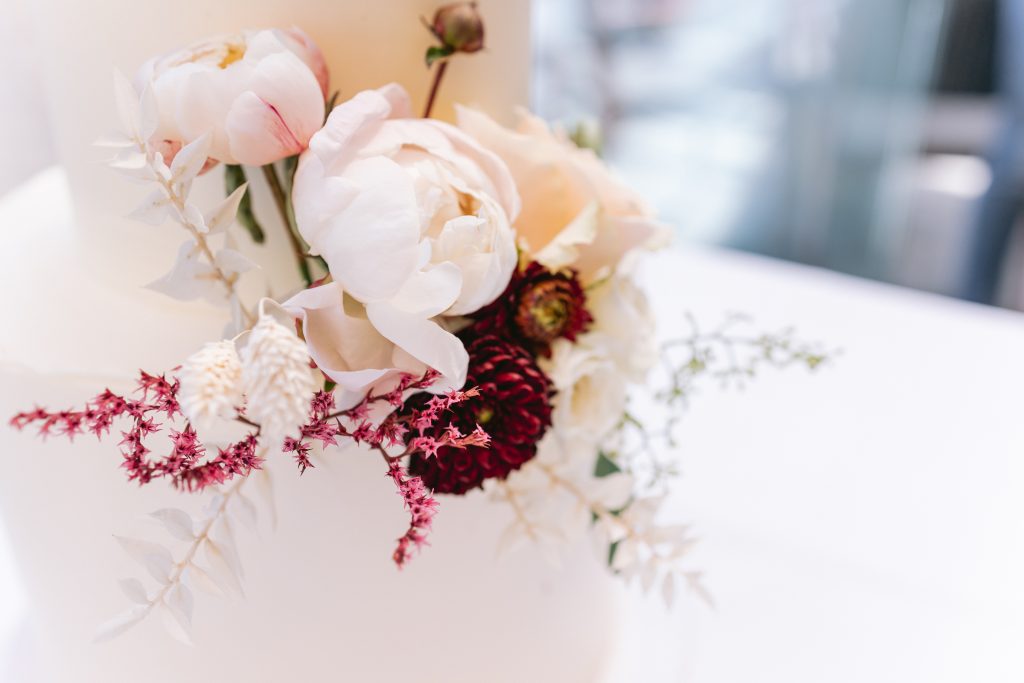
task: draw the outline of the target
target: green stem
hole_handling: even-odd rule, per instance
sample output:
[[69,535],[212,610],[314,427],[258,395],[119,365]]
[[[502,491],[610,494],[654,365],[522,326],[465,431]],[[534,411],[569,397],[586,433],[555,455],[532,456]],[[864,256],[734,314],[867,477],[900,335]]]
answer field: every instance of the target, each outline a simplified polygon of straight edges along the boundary
[[295,255],[299,270],[307,287],[311,286],[313,282],[312,274],[306,259],[306,255],[297,233],[297,229],[290,210],[288,198],[282,186],[273,163],[262,166],[263,173],[270,188],[282,220],[285,226],[291,247]]

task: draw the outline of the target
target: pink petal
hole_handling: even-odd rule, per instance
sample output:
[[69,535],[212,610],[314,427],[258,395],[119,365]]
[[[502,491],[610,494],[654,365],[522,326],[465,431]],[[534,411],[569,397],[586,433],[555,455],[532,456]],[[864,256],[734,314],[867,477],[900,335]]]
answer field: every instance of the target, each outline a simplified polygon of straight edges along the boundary
[[232,156],[241,164],[260,166],[302,152],[303,145],[285,123],[278,110],[251,91],[246,91],[236,99],[228,113],[226,127]]

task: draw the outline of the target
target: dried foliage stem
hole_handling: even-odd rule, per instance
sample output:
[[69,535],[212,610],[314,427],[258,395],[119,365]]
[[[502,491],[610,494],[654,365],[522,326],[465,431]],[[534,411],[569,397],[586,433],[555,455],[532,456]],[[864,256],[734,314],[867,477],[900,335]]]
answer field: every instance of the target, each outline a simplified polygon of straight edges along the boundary
[[229,502],[240,490],[248,478],[240,478],[221,493],[220,503],[212,512],[197,534],[181,560],[174,565],[167,582],[153,598],[148,606],[148,611],[163,601],[170,590],[182,581],[185,570],[192,565],[199,550],[208,540],[213,527],[226,513]]
[[[178,222],[187,230],[210,265],[213,271],[214,277],[223,284],[230,299],[241,301],[236,286],[237,277],[227,275],[217,262],[216,258],[203,233],[188,216],[185,199],[178,191],[175,183],[170,179],[163,176],[158,169],[154,169],[154,177],[161,186],[175,210],[175,216]],[[254,315],[243,303],[239,307],[248,327],[254,325],[256,320]],[[148,151],[145,145],[140,145],[140,151],[146,155]]]
[[563,489],[575,498],[595,516],[605,521],[613,520],[631,535],[635,533],[629,525],[618,519],[603,505],[592,500],[575,484],[561,476],[546,464],[538,462],[538,466],[546,475],[552,484]]
[[504,499],[509,503],[518,522],[526,535],[531,541],[536,542],[540,540],[536,525],[531,521],[527,515],[522,503],[519,499],[519,494],[503,480],[500,484]]
[[273,164],[268,164],[261,167],[265,178],[271,191],[281,219],[285,226],[291,248],[295,256],[300,273],[307,287],[313,284],[312,274],[307,261],[307,255],[298,237],[296,227],[289,206],[289,201]]

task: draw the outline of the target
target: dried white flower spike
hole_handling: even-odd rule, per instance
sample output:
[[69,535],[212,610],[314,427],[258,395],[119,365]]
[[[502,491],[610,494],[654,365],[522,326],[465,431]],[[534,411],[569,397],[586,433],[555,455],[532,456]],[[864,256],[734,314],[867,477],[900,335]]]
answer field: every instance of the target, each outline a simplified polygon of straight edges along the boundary
[[261,425],[263,432],[273,437],[282,437],[297,430],[308,418],[310,400],[316,386],[310,366],[306,344],[298,338],[294,330],[278,321],[275,316],[274,302],[266,299],[261,302],[259,319],[249,334],[240,353],[242,365],[242,385],[247,401],[248,417]]
[[242,403],[242,366],[234,343],[231,339],[206,344],[184,362],[180,376],[181,385],[179,394],[182,410],[189,420],[198,425],[208,424],[218,418],[229,418],[233,416],[234,408]]

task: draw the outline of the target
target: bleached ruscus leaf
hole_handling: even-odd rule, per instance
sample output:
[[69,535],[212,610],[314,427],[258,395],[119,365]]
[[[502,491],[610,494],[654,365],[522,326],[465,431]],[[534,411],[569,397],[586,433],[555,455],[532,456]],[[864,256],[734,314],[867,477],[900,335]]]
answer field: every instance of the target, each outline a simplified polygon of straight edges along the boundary
[[164,508],[150,513],[150,516],[161,523],[166,530],[174,537],[180,540],[190,541],[195,538],[193,526],[193,521],[190,515],[182,510],[175,508]]
[[128,555],[144,567],[155,580],[162,582],[167,582],[174,563],[170,551],[158,544],[144,540],[119,536],[115,536],[115,538]]

